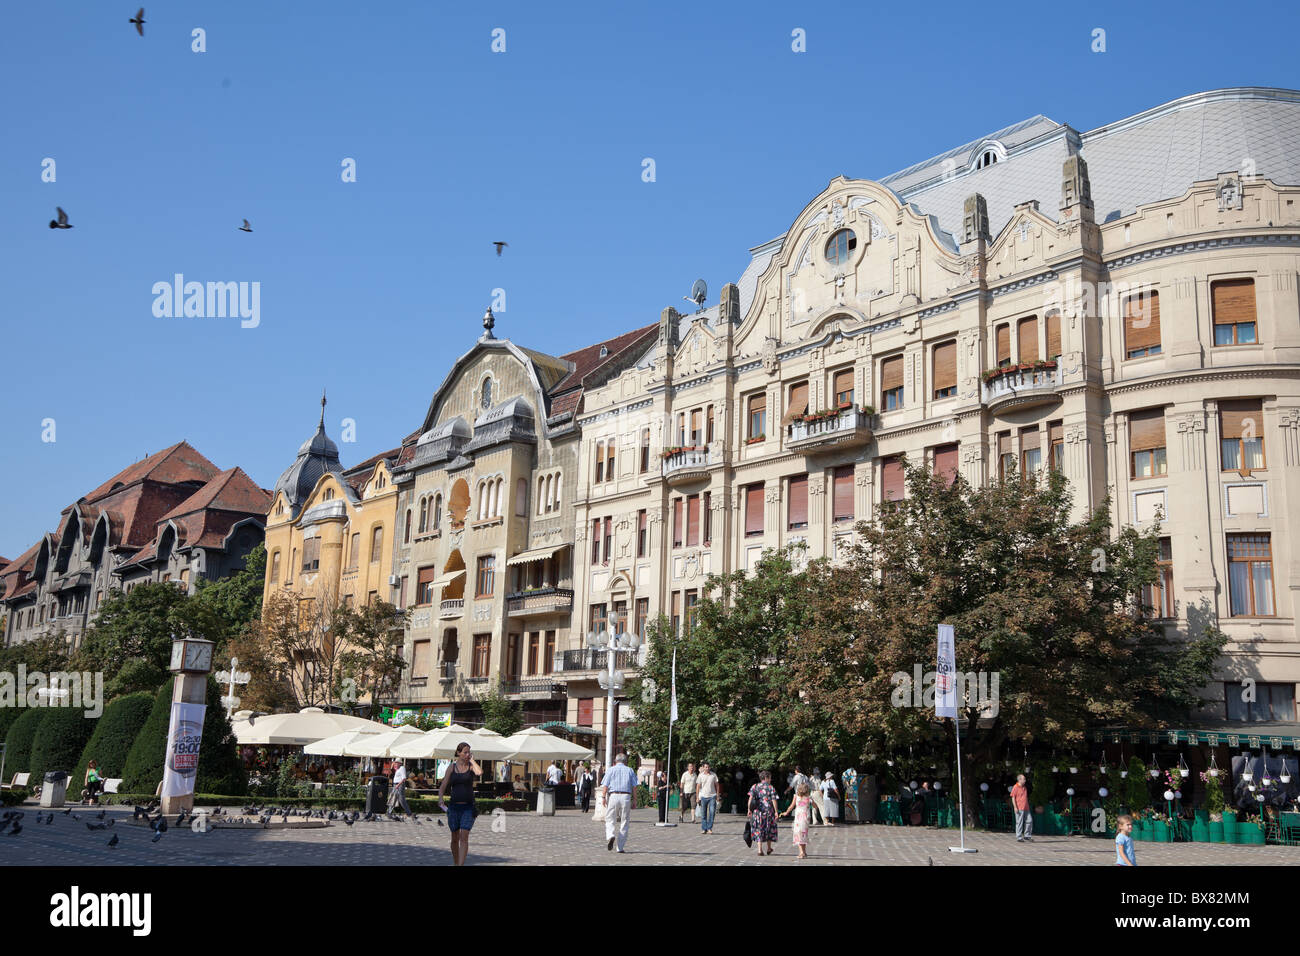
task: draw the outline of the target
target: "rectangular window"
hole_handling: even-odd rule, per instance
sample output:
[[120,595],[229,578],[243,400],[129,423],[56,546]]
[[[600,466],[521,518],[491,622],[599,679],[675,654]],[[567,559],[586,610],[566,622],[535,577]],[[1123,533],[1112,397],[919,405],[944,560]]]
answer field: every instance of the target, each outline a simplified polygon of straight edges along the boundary
[[594,484],[604,483],[604,467],[605,457],[604,442],[597,442],[595,446],[595,469]]
[[1010,432],[1004,432],[997,436],[999,463],[999,477],[1004,480],[1011,476],[1015,468],[1015,457],[1012,447],[1012,437]]
[[609,565],[612,555],[613,531],[612,517],[605,517],[603,523],[603,564]]
[[540,632],[532,632],[528,634],[528,643],[526,675],[531,676],[536,675],[538,671],[540,644],[542,636]]
[[1257,344],[1257,324],[1254,280],[1247,278],[1213,282],[1211,288],[1215,346]]
[[495,562],[495,555],[484,555],[477,559],[476,589],[475,598],[491,596],[494,590]]
[[745,493],[746,508],[745,513],[745,537],[758,536],[764,534],[764,487],[761,483],[747,487]]
[[1150,291],[1129,297],[1125,300],[1123,309],[1125,356],[1129,359],[1161,354],[1160,310],[1158,292]]
[[788,394],[787,408],[782,420],[782,425],[787,425],[807,413],[809,400],[809,386],[807,382],[800,382],[790,386]]
[[279,579],[281,563],[281,552],[277,550],[272,554],[272,559],[270,575],[270,580],[273,584],[278,583]]
[[854,497],[854,467],[849,465],[835,467],[833,474],[833,486],[832,503],[833,521],[837,522],[853,520],[855,516]]
[[644,638],[648,624],[649,598],[637,598],[635,604],[635,633],[642,636]]
[[1054,471],[1063,472],[1064,456],[1063,422],[1049,422],[1049,438],[1050,466]]
[[556,641],[556,630],[549,630],[545,632],[545,639],[543,647],[543,655],[542,660],[543,674],[551,674],[553,671]]
[[1266,533],[1228,534],[1229,581],[1232,616],[1271,616],[1275,615],[1274,604],[1270,535]]
[[650,453],[650,428],[645,428],[641,430],[640,439],[640,452],[639,469],[640,473],[644,473],[648,471],[649,467]]
[[684,595],[684,621],[686,630],[688,633],[693,630],[696,622],[696,610],[698,603],[698,594],[697,590],[687,590]]
[[490,660],[490,652],[491,634],[480,634],[474,636],[472,667],[472,677],[485,677],[489,676]]
[[607,604],[598,604],[590,606],[590,630],[600,633],[604,633],[607,629]]
[[703,414],[701,409],[695,409],[690,412],[691,431],[690,432],[690,444],[698,449],[703,443]]
[[1262,408],[1262,401],[1258,399],[1224,400],[1219,403],[1221,435],[1221,466],[1223,471],[1238,471],[1244,474],[1265,468]]
[[750,397],[748,403],[747,438],[752,440],[765,438],[766,424],[766,393],[760,393]]
[[673,633],[680,634],[681,630],[681,618],[682,592],[678,591],[672,592],[671,613],[671,625]]
[[505,676],[509,679],[519,678],[520,672],[521,634],[512,633],[507,636],[507,650],[505,664]]
[[808,527],[808,479],[806,474],[788,479],[787,499],[788,515],[788,530],[796,530]]
[[372,563],[377,563],[381,561],[383,540],[383,526],[381,525],[374,528],[372,534],[370,561]]
[[890,458],[882,462],[882,502],[901,501],[905,496],[905,474],[902,458]]
[[1042,464],[1042,455],[1040,430],[1036,427],[1029,427],[1021,430],[1020,435],[1021,461],[1021,474],[1027,477],[1040,469]]
[[711,444],[714,440],[714,406],[709,405],[706,410],[706,442]]
[[957,392],[957,345],[955,341],[942,343],[934,347],[932,361],[933,397],[939,399],[956,396]]
[[305,572],[312,572],[318,570],[319,566],[319,557],[321,540],[318,536],[305,540],[304,545],[302,570]]
[[1010,335],[1010,324],[1000,324],[995,328],[996,352],[996,363],[998,367],[1010,366],[1011,358]]
[[415,678],[428,677],[429,673],[431,657],[431,640],[420,640],[413,643],[413,648],[411,670],[411,676]]
[[1135,411],[1129,415],[1131,469],[1131,478],[1138,479],[1162,476],[1167,474],[1165,423],[1163,408]]
[[934,463],[933,472],[942,479],[947,486],[951,486],[958,473],[959,463],[959,447],[956,443],[937,447],[934,453]]
[[678,548],[682,547],[683,541],[683,499],[677,497],[673,502],[673,523],[672,534],[673,548]]
[[1242,685],[1237,682],[1225,682],[1227,720],[1235,721],[1260,722],[1265,721],[1290,722],[1295,720],[1295,683],[1255,683],[1254,700],[1243,700]]
[[686,542],[687,547],[699,545],[700,523],[700,495],[691,495],[686,500],[687,521]]
[[647,552],[647,547],[648,527],[647,523],[648,517],[647,511],[645,509],[638,511],[637,529],[637,557],[642,558],[646,556]]
[[1031,364],[1038,360],[1038,327],[1037,316],[1019,320],[1017,325],[1018,339],[1018,362],[1026,364]]
[[1061,337],[1060,314],[1059,310],[1052,310],[1046,314],[1046,339],[1047,343],[1046,360],[1051,361],[1058,361],[1062,353]]
[[706,547],[712,543],[712,525],[711,492],[704,492],[702,499],[702,521],[703,525],[702,538],[702,542]]
[[903,388],[903,356],[899,355],[885,359],[881,365],[882,399],[881,406],[884,411],[894,410],[902,407],[904,399]]
[[403,575],[400,579],[397,604],[398,610],[404,610],[407,606],[407,592],[409,580],[409,575]]
[[683,447],[686,443],[686,422],[685,413],[679,413],[677,417],[677,433],[676,444]]
[[842,408],[852,405],[854,398],[854,370],[850,368],[837,371],[834,377],[834,389],[836,408]]
[[351,551],[349,564],[348,566],[350,570],[355,570],[358,568],[360,553],[360,533],[354,533],[351,538]]
[[1156,565],[1156,583],[1143,587],[1143,603],[1156,618],[1171,619],[1176,617],[1173,593],[1173,568],[1170,537],[1161,537],[1158,542],[1158,555]]
[[592,523],[591,538],[591,562],[593,566],[600,563],[601,555],[601,538],[600,529],[601,527],[600,518],[595,518]]
[[615,462],[616,440],[611,438],[607,444],[606,451],[607,455],[606,462],[606,481],[611,482],[615,480],[616,475]]

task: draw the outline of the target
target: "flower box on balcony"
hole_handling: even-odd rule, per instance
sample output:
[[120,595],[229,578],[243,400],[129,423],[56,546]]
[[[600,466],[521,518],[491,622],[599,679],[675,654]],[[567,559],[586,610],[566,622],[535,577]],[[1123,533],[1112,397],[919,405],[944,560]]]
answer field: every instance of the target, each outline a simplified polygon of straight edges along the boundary
[[760,434],[744,440],[746,445],[751,445],[765,441],[765,434]]
[[989,384],[1001,377],[1006,375],[1025,372],[1054,371],[1057,367],[1057,361],[1037,361],[1032,363],[1015,364],[987,370],[982,375],[982,380],[985,384]]
[[667,460],[679,454],[686,452],[690,452],[698,450],[698,446],[676,446],[665,449],[661,455],[662,460]]

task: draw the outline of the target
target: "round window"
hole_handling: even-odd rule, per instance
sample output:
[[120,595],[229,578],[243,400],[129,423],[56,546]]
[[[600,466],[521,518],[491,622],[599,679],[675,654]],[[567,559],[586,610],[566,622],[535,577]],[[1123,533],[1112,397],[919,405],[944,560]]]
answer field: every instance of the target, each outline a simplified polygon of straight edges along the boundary
[[842,229],[831,236],[826,245],[825,252],[827,261],[833,264],[838,265],[846,263],[856,248],[856,235],[852,230]]

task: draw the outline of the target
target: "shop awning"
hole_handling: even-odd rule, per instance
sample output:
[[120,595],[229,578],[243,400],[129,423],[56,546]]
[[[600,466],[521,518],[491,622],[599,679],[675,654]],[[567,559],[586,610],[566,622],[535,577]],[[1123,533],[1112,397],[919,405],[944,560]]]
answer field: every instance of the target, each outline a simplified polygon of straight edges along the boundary
[[537,725],[541,729],[549,729],[554,728],[566,733],[577,735],[602,736],[602,731],[593,727],[586,727],[577,725],[573,725],[562,721],[552,721]]
[[1190,728],[1172,728],[1157,730],[1137,730],[1126,728],[1097,729],[1088,732],[1088,740],[1104,743],[1162,744],[1175,745],[1182,743],[1194,745],[1205,744],[1211,746],[1226,745],[1231,748],[1258,749],[1265,746],[1275,750],[1286,748],[1300,751],[1300,724],[1285,722],[1259,722],[1255,723],[1223,723]]
[[459,570],[454,571],[435,579],[432,583],[432,587],[441,588],[455,581],[466,573],[464,568]]
[[567,543],[559,546],[539,548],[522,552],[508,559],[505,565],[512,566],[548,559],[571,545]]

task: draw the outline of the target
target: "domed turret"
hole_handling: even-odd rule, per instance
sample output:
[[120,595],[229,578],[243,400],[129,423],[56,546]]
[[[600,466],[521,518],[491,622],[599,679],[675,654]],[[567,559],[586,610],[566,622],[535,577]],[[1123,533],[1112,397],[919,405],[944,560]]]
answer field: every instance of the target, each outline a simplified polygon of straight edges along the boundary
[[295,461],[278,479],[273,489],[276,494],[283,492],[286,499],[295,511],[309,494],[321,477],[328,472],[343,474],[337,446],[325,433],[324,419],[325,395],[321,397],[321,418],[315,433],[300,446]]

